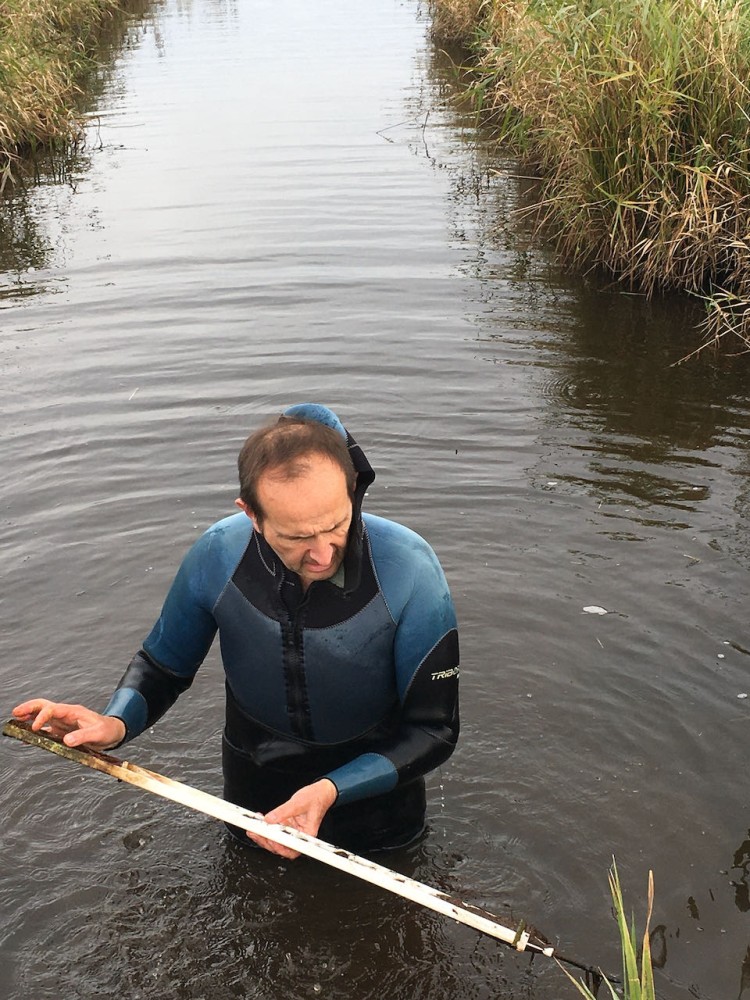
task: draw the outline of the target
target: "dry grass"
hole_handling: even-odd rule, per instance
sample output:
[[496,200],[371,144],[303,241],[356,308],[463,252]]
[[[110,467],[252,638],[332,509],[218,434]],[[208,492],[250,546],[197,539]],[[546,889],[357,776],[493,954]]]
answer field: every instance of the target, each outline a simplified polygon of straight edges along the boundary
[[7,181],[14,160],[41,148],[75,141],[80,133],[80,120],[77,110],[81,82],[95,66],[93,55],[98,34],[117,9],[123,6],[122,0],[0,0],[0,174]]
[[[539,218],[556,239],[565,259],[578,268],[600,267],[628,287],[651,294],[659,290],[680,290],[704,298],[707,308],[707,328],[713,341],[739,336],[743,348],[750,348],[750,105],[750,5],[744,0],[530,0],[523,2],[465,0],[464,15],[478,14],[472,37],[481,77],[474,91],[479,104],[500,126],[500,137],[537,164],[546,180]],[[446,3],[454,23],[460,23],[459,0],[434,0],[436,32],[441,28],[437,11]]]
[[472,40],[478,25],[482,23],[484,16],[484,10],[488,5],[486,0],[440,0],[432,5],[432,12],[433,29],[437,37],[447,44],[459,44],[468,45]]

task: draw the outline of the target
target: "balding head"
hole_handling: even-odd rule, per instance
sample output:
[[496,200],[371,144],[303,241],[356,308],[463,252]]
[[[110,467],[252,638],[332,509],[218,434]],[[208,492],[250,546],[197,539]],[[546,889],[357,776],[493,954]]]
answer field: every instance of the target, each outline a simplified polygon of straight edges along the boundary
[[258,492],[258,484],[264,476],[285,482],[290,482],[308,476],[315,463],[311,460],[316,456],[327,460],[342,470],[350,498],[354,493],[356,474],[345,439],[336,431],[318,422],[282,417],[278,422],[260,429],[249,436],[242,447],[238,459],[240,498],[247,510],[253,513],[260,524],[264,515]]

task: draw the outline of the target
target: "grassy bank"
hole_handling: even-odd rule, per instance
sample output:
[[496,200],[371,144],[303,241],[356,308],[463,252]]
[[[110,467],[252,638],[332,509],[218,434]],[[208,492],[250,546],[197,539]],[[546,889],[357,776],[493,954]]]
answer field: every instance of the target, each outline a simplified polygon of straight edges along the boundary
[[81,132],[78,105],[83,81],[96,67],[96,50],[100,36],[118,9],[126,6],[125,0],[0,0],[0,175],[7,180],[14,160],[37,150],[75,141]]
[[649,294],[662,290],[678,290],[704,298],[707,308],[707,329],[711,339],[750,348],[750,1],[740,0],[432,0],[433,24],[437,39],[469,46],[476,60],[479,77],[474,91],[479,105],[498,128],[498,137],[538,168],[543,181],[539,218],[569,263],[579,269],[598,267],[629,289]]

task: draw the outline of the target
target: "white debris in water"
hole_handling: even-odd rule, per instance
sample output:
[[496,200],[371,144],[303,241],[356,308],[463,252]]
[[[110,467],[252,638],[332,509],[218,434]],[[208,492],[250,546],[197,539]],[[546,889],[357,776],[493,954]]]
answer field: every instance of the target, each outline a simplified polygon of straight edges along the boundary
[[605,615],[609,613],[605,608],[598,606],[586,606],[582,609],[584,613],[600,615]]
[[738,699],[746,699],[748,698],[748,694],[746,693],[739,693],[737,696]]
[[722,659],[724,659],[726,654],[720,653],[718,655],[717,653],[717,658]]

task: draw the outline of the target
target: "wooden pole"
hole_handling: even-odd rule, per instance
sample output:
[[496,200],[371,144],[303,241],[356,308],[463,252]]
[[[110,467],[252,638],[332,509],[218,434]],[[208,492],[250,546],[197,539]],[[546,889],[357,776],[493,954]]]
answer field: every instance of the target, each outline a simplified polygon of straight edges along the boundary
[[598,969],[559,955],[547,941],[523,923],[514,928],[508,927],[490,912],[452,897],[445,893],[290,827],[267,824],[262,816],[188,785],[114,757],[94,751],[68,747],[59,739],[43,731],[33,732],[29,723],[9,719],[3,727],[3,734],[52,752],[67,759],[89,767],[290,848],[335,868],[408,899],[501,941],[517,950],[553,957],[596,976],[600,974]]

